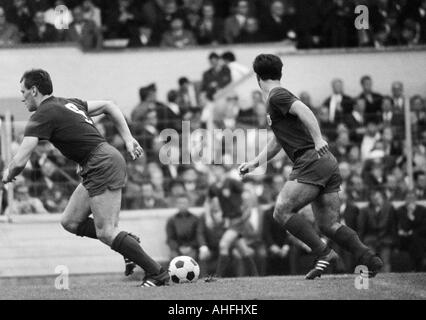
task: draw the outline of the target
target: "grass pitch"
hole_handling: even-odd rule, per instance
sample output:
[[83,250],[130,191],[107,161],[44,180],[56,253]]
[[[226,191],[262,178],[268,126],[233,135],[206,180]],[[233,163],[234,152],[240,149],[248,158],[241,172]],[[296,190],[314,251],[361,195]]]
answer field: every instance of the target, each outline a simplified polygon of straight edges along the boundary
[[426,274],[407,273],[409,274],[379,274],[375,279],[369,279],[369,289],[359,290],[355,288],[355,275],[326,275],[319,279],[312,281],[305,280],[303,276],[292,276],[253,278],[229,278],[207,283],[202,279],[193,284],[185,284],[156,288],[143,288],[137,286],[141,282],[135,277],[127,279],[119,275],[77,275],[69,277],[69,290],[55,290],[55,277],[31,278],[8,278],[0,279],[0,300],[42,299],[55,300],[67,300],[71,299],[82,300],[221,300],[325,300],[350,300],[407,299],[426,300]]

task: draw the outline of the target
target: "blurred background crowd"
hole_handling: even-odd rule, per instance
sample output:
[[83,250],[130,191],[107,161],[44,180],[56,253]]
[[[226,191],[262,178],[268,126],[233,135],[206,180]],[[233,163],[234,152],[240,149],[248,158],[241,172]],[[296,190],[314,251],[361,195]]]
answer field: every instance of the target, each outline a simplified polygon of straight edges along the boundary
[[[204,270],[212,270],[218,253],[220,238],[226,228],[227,220],[219,209],[215,211],[206,209],[202,217],[192,214],[189,208],[206,206],[210,187],[226,179],[231,179],[240,185],[239,189],[247,210],[246,251],[233,251],[234,268],[228,270],[230,275],[247,275],[244,265],[244,255],[256,256],[258,274],[302,274],[311,266],[312,259],[306,246],[281,230],[272,217],[274,201],[290,174],[292,165],[284,152],[267,165],[266,175],[255,175],[241,181],[238,176],[235,153],[236,148],[222,148],[223,136],[214,136],[219,153],[231,164],[214,165],[194,161],[191,165],[181,165],[179,154],[176,163],[167,164],[160,161],[159,152],[167,141],[160,139],[160,132],[167,128],[181,135],[183,121],[189,121],[191,146],[195,148],[205,142],[196,130],[211,126],[222,129],[267,129],[265,104],[260,91],[252,91],[250,102],[241,101],[235,92],[228,93],[222,104],[215,103],[213,98],[237,78],[249,72],[245,66],[240,65],[231,51],[220,53],[213,52],[207,57],[210,67],[194,82],[183,76],[177,80],[176,87],[169,90],[166,97],[157,97],[157,84],[147,84],[139,89],[140,102],[134,108],[128,120],[133,133],[145,150],[146,156],[136,161],[128,161],[128,182],[123,194],[122,208],[127,210],[142,209],[177,208],[178,212],[169,222],[166,229],[171,255],[192,255],[205,264]],[[319,105],[314,105],[308,92],[297,93],[302,101],[311,108],[319,120],[325,139],[329,142],[331,150],[338,160],[343,181],[341,194],[342,203],[340,220],[359,232],[363,240],[378,251],[385,261],[387,271],[423,270],[426,245],[426,208],[418,204],[418,200],[426,200],[426,111],[425,98],[420,95],[406,97],[403,83],[395,80],[387,92],[376,92],[373,79],[366,74],[359,80],[359,95],[350,97],[345,93],[344,80],[337,78],[332,81],[328,98]],[[21,179],[15,183],[15,201],[5,208],[12,214],[41,213],[59,213],[63,211],[74,188],[80,181],[75,166],[58,153],[50,144],[41,144],[33,156]],[[407,175],[404,110],[407,104],[410,111],[413,145],[414,189],[410,190]],[[99,130],[109,142],[125,154],[121,138],[107,117],[97,120]],[[353,265],[353,261],[342,253],[342,259],[334,272],[348,272]],[[300,213],[314,223],[312,212],[309,206]],[[17,146],[20,137],[16,137],[13,149]]]
[[[0,0],[0,46],[12,46],[18,43],[34,43],[71,42],[79,43],[86,50],[100,49],[105,46],[134,47],[151,47],[159,46],[181,48],[186,46],[243,43],[276,42],[287,41],[294,44],[299,48],[358,47],[413,46],[426,43],[426,0],[262,0],[140,0],[115,0],[109,1],[89,0]],[[354,9],[358,5],[367,5],[369,10],[369,28],[360,30],[353,27],[357,14]]]

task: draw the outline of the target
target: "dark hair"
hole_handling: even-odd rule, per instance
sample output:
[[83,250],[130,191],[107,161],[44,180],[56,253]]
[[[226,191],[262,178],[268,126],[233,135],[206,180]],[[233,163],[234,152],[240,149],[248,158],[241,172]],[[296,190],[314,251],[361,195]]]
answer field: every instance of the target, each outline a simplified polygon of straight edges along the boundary
[[370,81],[372,80],[371,76],[367,75],[366,75],[362,77],[361,78],[360,83],[363,84],[365,84],[363,83],[367,80],[371,80]]
[[41,69],[34,69],[24,73],[22,77],[20,82],[24,83],[25,88],[29,89],[35,86],[42,95],[51,95],[53,92],[53,85],[49,73]]
[[233,52],[229,51],[227,51],[222,54],[222,59],[226,61],[232,62],[236,61],[236,58]]
[[213,53],[210,53],[208,58],[209,60],[214,59],[218,59],[220,58],[218,54],[215,52],[211,52]]
[[188,78],[186,77],[182,77],[178,79],[178,83],[180,87],[181,86],[185,84],[190,82]]
[[171,102],[176,103],[176,102],[178,99],[178,92],[175,90],[170,90],[167,95],[168,102]]
[[259,79],[264,80],[264,81],[269,80],[281,80],[282,76],[283,63],[279,57],[275,55],[269,54],[259,54],[256,58],[253,64],[253,68]]

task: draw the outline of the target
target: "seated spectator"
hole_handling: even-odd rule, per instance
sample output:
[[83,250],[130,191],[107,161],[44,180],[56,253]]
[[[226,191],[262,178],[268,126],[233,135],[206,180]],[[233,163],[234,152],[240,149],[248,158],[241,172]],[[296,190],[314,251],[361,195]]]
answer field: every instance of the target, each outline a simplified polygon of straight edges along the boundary
[[259,26],[259,24],[258,20],[254,17],[248,17],[244,26],[239,35],[235,40],[235,43],[258,43],[265,42],[265,36],[261,30]]
[[[55,0],[54,5],[45,11],[45,22],[55,26],[58,31],[60,39],[63,40],[65,36],[64,31],[66,31],[69,27],[73,21],[73,15],[71,10],[67,10],[66,4],[64,0]],[[64,10],[56,10],[61,7]]]
[[186,0],[185,2],[184,0],[179,10],[181,13],[187,29],[194,33],[195,35],[196,29],[201,18],[201,13],[200,15],[201,8],[203,4],[203,0]]
[[408,252],[414,266],[414,271],[418,272],[422,272],[426,270],[425,258],[426,248],[426,207],[417,204],[416,202],[417,198],[414,192],[410,191],[407,195],[405,201],[405,205],[401,206],[397,211],[398,221],[398,234],[400,245],[400,249]]
[[107,26],[106,30],[106,38],[112,39],[117,38],[128,39],[131,34],[131,30],[137,26],[142,20],[140,11],[137,2],[133,0],[119,0],[109,3],[110,7],[105,14],[105,25]]
[[285,15],[285,6],[282,0],[275,0],[271,2],[269,11],[268,13],[261,22],[261,27],[265,35],[265,41],[276,42],[281,41],[290,38],[291,32],[295,33],[294,30],[294,26],[291,20],[287,19]]
[[337,137],[337,133],[336,132],[337,126],[335,122],[330,121],[329,110],[328,106],[323,106],[319,108],[319,110],[317,116],[321,129],[322,134],[323,134],[325,139],[329,142],[333,142],[335,141]]
[[177,99],[180,110],[181,109],[182,113],[185,113],[197,107],[198,105],[198,95],[197,90],[194,83],[189,80],[189,79],[185,77],[181,77],[178,81],[179,88],[178,89],[178,99]]
[[405,111],[405,104],[404,87],[403,83],[399,81],[395,81],[394,83],[393,81],[391,88],[392,94],[391,98],[393,103],[393,112],[398,113],[402,113],[402,115]]
[[175,215],[168,219],[166,227],[167,237],[167,243],[170,249],[170,259],[183,255],[192,257],[193,259],[198,260],[198,249],[199,247],[197,234],[198,222],[198,217],[189,211],[189,202],[187,197],[185,194],[181,194],[176,203],[178,211]]
[[323,106],[327,107],[329,111],[329,118],[330,122],[335,123],[341,122],[343,120],[344,116],[351,113],[353,109],[353,99],[344,93],[343,81],[340,79],[334,79],[332,82],[332,95],[324,101]]
[[346,161],[351,145],[349,137],[349,134],[346,132],[340,132],[336,140],[336,142],[331,144],[330,146],[330,150],[339,162],[342,161]]
[[179,198],[183,195],[186,195],[186,190],[183,181],[179,180],[172,180],[169,185],[168,190],[169,188],[168,196],[166,201],[167,203],[169,208],[174,208],[177,206],[177,202]]
[[415,21],[411,19],[406,19],[408,20],[404,21],[401,33],[401,45],[404,45],[410,47],[417,45],[420,36],[419,33],[419,26]]
[[290,247],[287,232],[283,227],[274,220],[273,215],[274,209],[273,207],[265,212],[263,219],[263,240],[265,243],[268,254],[267,263],[267,275],[285,275],[290,273],[289,264],[289,255]]
[[386,175],[384,189],[384,193],[386,197],[389,201],[400,201],[405,199],[407,191],[405,185],[401,185],[393,174],[390,173]]
[[202,8],[202,14],[195,31],[198,44],[203,45],[217,45],[224,42],[224,28],[223,21],[215,16],[215,10],[213,2],[208,1],[204,1]]
[[226,43],[230,44],[235,42],[240,35],[246,24],[248,18],[250,9],[248,0],[240,0],[236,2],[235,9],[235,13],[232,15],[226,18],[224,28],[224,36]]
[[127,46],[130,48],[135,48],[150,47],[157,46],[158,44],[156,40],[155,39],[154,40],[152,26],[151,28],[149,25],[143,24],[133,28],[130,32],[130,34],[129,41]]
[[367,123],[365,136],[364,134],[361,144],[361,159],[364,160],[370,158],[376,144],[381,138],[381,135],[379,131],[378,125],[374,122],[369,122]]
[[204,202],[204,190],[201,190],[200,185],[199,176],[196,170],[192,167],[189,167],[182,170],[181,175],[180,175],[184,184],[185,189],[188,193],[189,203],[190,201],[190,206],[194,206],[194,207],[202,205]]
[[360,175],[356,173],[351,175],[349,179],[347,188],[348,198],[352,201],[354,202],[365,201],[367,200],[369,191],[366,187]]
[[378,121],[382,110],[382,96],[379,94],[373,91],[373,84],[371,76],[362,76],[361,81],[362,93],[358,96],[365,101],[365,110],[366,120]]
[[[165,186],[167,182],[160,164],[156,162],[151,162],[147,164],[146,172],[147,170],[149,177],[149,181],[151,181],[154,187],[155,194],[157,199],[161,199],[165,199]],[[161,201],[164,202],[163,200]]]
[[426,0],[421,0],[420,2],[420,6],[413,12],[411,16],[413,20],[417,23],[420,30],[419,33],[419,43],[422,44],[426,44]]
[[67,31],[66,37],[67,41],[78,43],[84,50],[102,49],[102,34],[100,29],[96,25],[93,21],[85,19],[82,9],[83,8],[76,6],[73,11],[74,20]]
[[356,30],[353,26],[353,9],[351,3],[343,0],[335,0],[328,2],[329,4],[324,10],[323,37],[326,47],[348,47],[356,45]]
[[144,150],[148,162],[155,162],[159,161],[158,156],[158,152],[160,148],[159,133],[157,129],[158,119],[156,110],[151,110],[146,113],[144,118],[132,124],[132,131],[135,137]]
[[372,190],[369,195],[369,206],[360,212],[358,222],[358,232],[362,241],[373,250],[379,254],[384,263],[384,272],[391,272],[391,253],[396,243],[396,219],[395,210],[391,204],[385,198],[383,194],[380,190]]
[[386,96],[382,100],[382,104],[381,108],[382,112],[381,118],[379,120],[383,127],[390,126],[395,130],[396,136],[397,138],[401,138],[405,136],[405,126],[404,113],[395,109],[393,105],[392,97]]
[[415,193],[418,199],[426,199],[426,172],[424,171],[417,171],[416,173],[415,171],[414,177]]
[[6,208],[5,215],[14,215],[35,214],[44,214],[48,213],[40,199],[31,197],[29,194],[29,189],[25,181],[20,181],[22,182],[16,184],[15,189],[15,197],[11,204]]
[[82,6],[83,14],[85,19],[88,20],[95,22],[96,26],[101,29],[103,28],[102,21],[102,13],[100,9],[100,8],[95,5],[93,0],[85,0],[82,2]]
[[138,125],[137,123],[141,121],[145,116],[148,111],[152,110],[156,110],[156,106],[157,91],[155,83],[152,83],[147,86],[139,88],[139,94],[140,100],[137,106],[132,110],[131,115],[131,121],[135,123],[132,125]]
[[162,37],[161,46],[165,47],[182,48],[195,45],[196,41],[194,35],[191,31],[184,29],[184,21],[180,18],[174,18],[170,24],[170,29],[164,33]]
[[59,35],[56,28],[52,25],[45,22],[45,16],[44,12],[39,11],[34,14],[33,23],[27,31],[26,34],[26,41],[33,43],[48,43],[55,42],[59,40]]
[[180,135],[182,131],[182,122],[183,116],[182,111],[178,104],[179,100],[179,93],[175,90],[170,90],[167,94],[167,98],[168,102],[160,107],[157,108],[157,115],[162,127],[165,129],[172,129],[176,130]]
[[25,33],[30,27],[32,23],[32,13],[28,4],[26,0],[13,0],[11,6],[8,11],[8,21],[17,26],[23,37],[24,37]]
[[244,65],[238,62],[237,61],[235,54],[231,51],[227,51],[222,54],[221,59],[230,70],[231,72],[231,76],[232,82],[237,82],[239,81],[250,73],[250,69]]
[[17,26],[7,21],[5,11],[3,7],[0,7],[0,47],[5,46],[9,46],[14,45],[20,42],[21,40],[21,36],[19,30]]
[[47,189],[42,193],[41,198],[43,205],[49,213],[54,213],[56,214],[64,212],[65,208],[67,207],[68,201],[68,196],[66,192],[63,188],[59,187],[54,188],[56,189]]
[[165,201],[161,198],[156,196],[155,188],[153,183],[151,182],[147,182],[147,181],[142,184],[141,189],[141,196],[138,203],[136,207],[140,209],[150,209],[163,208],[167,208],[167,205]]

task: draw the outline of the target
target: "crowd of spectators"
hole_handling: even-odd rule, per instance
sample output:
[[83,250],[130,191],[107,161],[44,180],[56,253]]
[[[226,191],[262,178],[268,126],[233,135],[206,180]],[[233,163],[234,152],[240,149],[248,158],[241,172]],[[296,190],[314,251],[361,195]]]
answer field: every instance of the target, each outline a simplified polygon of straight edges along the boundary
[[[89,0],[0,0],[0,46],[22,43],[45,43],[67,41],[78,43],[85,49],[101,49],[103,40],[124,39],[127,48],[160,46],[179,48],[196,45],[209,45],[243,43],[278,42],[289,42],[300,48],[358,47],[412,46],[426,43],[426,0],[246,0],[115,0],[109,1]],[[357,5],[366,5],[369,10],[368,28],[356,28],[354,23],[358,15],[355,11]]]
[[[360,79],[359,95],[351,96],[345,93],[344,80],[336,78],[332,81],[329,96],[319,105],[314,105],[308,92],[301,92],[298,97],[315,112],[332,152],[338,160],[343,181],[342,188],[341,220],[358,232],[363,240],[378,251],[385,262],[387,271],[423,270],[426,239],[426,208],[417,204],[416,200],[426,200],[426,111],[425,98],[419,95],[406,97],[403,83],[394,80],[388,92],[375,92],[373,78],[367,75]],[[202,148],[206,142],[196,130],[201,128],[242,129],[266,129],[266,107],[260,91],[253,91],[250,104],[244,104],[234,92],[229,93],[222,104],[214,102],[214,97],[230,83],[246,74],[247,70],[237,62],[233,52],[210,53],[208,60],[211,66],[200,77],[201,81],[192,81],[185,77],[178,79],[175,89],[168,91],[166,103],[158,97],[156,84],[149,84],[139,89],[140,101],[133,110],[128,120],[133,133],[145,150],[146,156],[135,161],[128,161],[128,183],[123,192],[122,209],[179,208],[179,212],[167,225],[168,242],[172,255],[181,254],[197,256],[205,266],[203,270],[212,270],[218,254],[218,242],[226,227],[220,209],[210,210],[200,217],[191,214],[190,207],[202,207],[209,201],[208,191],[221,175],[239,181],[235,154],[223,147],[223,136],[213,136],[219,143],[213,144],[226,162],[219,166],[197,160],[183,166],[180,144],[170,147],[169,153],[174,161],[166,163],[160,161],[159,152],[169,141],[159,137],[163,129],[173,129],[178,135],[183,133],[183,120],[189,122],[191,148]],[[245,205],[249,208],[248,231],[244,236],[248,247],[243,251],[234,250],[231,257],[237,261],[235,270],[227,270],[234,275],[248,275],[244,262],[245,255],[252,255],[256,261],[258,274],[273,274],[279,272],[297,274],[305,272],[312,261],[307,246],[282,231],[272,220],[272,210],[276,197],[289,176],[292,166],[287,156],[283,152],[267,165],[266,175],[255,175],[241,182]],[[48,144],[41,144],[33,155],[29,165],[16,185],[16,200],[6,209],[12,214],[62,212],[68,199],[79,180],[75,167]],[[414,184],[410,189],[407,173],[407,159],[405,149],[405,123],[404,108],[408,104],[412,129]],[[108,118],[100,118],[97,123],[99,130],[109,142],[125,154],[124,144]],[[342,260],[335,272],[348,272],[354,262],[342,252]],[[314,224],[311,208],[304,208],[301,213]]]

